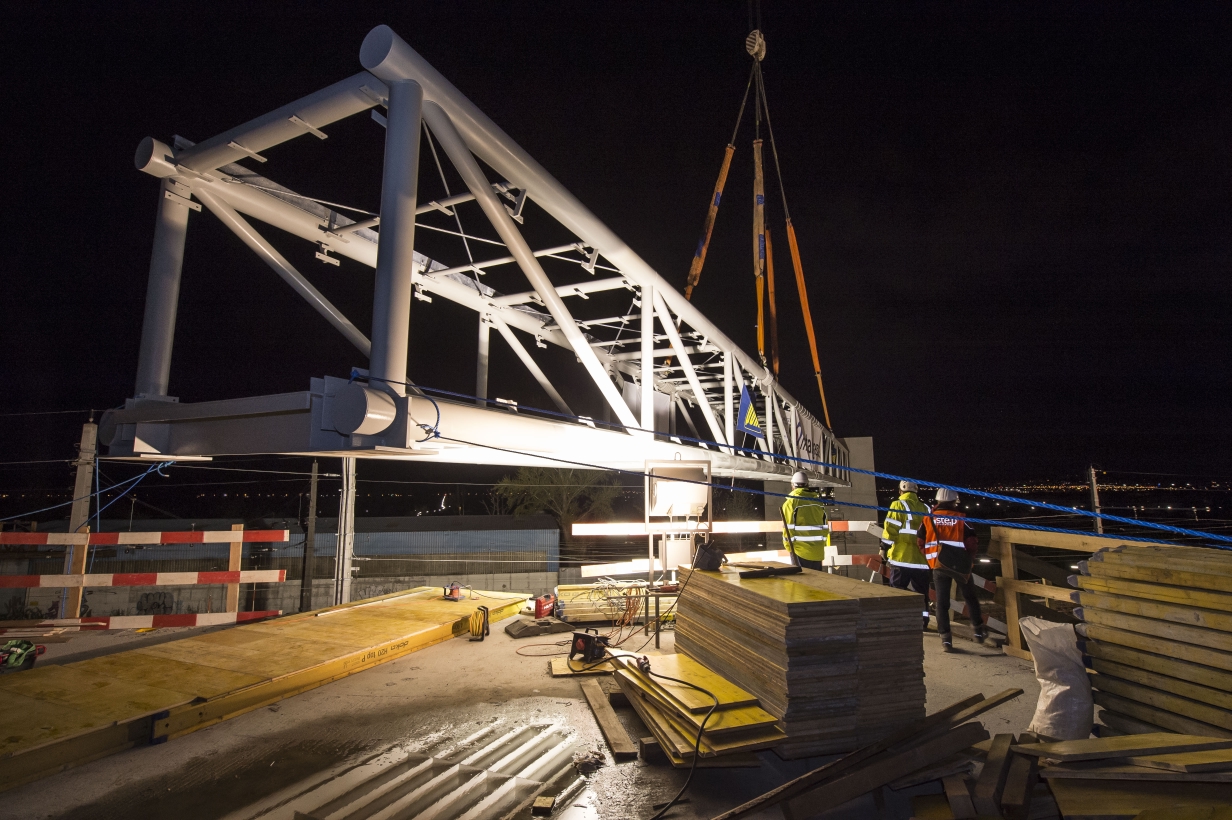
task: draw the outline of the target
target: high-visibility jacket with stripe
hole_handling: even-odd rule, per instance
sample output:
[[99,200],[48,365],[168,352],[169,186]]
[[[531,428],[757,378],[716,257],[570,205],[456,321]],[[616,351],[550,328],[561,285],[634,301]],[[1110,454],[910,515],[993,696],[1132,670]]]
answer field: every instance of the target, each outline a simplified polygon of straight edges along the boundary
[[923,525],[924,516],[929,512],[929,507],[921,501],[914,492],[906,492],[893,502],[883,524],[884,532],[882,542],[887,552],[887,560],[891,565],[917,569],[928,569],[929,565],[919,547],[917,539],[918,531]]
[[793,549],[796,555],[804,560],[821,561],[825,556],[825,548],[829,543],[829,527],[826,509],[817,492],[807,488],[794,488],[782,506],[782,516],[785,526],[783,534],[783,547],[789,551]]
[[968,550],[973,554],[979,549],[974,528],[966,522],[965,514],[955,509],[938,505],[924,520],[918,539],[930,568],[937,569],[942,545]]

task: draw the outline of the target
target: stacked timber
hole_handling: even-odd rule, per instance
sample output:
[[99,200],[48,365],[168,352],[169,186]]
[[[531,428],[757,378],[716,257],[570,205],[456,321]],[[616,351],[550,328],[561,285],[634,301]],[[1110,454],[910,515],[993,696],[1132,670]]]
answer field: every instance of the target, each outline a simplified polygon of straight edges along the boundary
[[924,715],[923,649],[919,621],[918,595],[807,569],[797,576],[741,579],[738,572],[690,572],[678,603],[676,648],[757,697],[762,707],[774,714],[788,739],[774,750],[787,759],[849,751],[875,741]]
[[1073,595],[1080,605],[1074,612],[1083,622],[1076,627],[1091,676],[1095,702],[1104,709],[1099,720],[1116,732],[1164,731],[1232,738],[1232,553],[1214,549],[1162,546],[1121,546],[1100,551],[1079,565],[1082,574],[1071,581],[1080,589]]
[[615,680],[674,766],[688,767],[696,753],[701,759],[739,755],[776,746],[786,738],[777,725],[777,718],[760,707],[756,697],[684,655],[651,656],[649,673],[639,668],[633,655],[624,655],[613,658]]
[[[559,585],[556,589],[556,616],[572,624],[603,623],[631,624],[644,622],[643,610],[646,606],[646,583],[642,581],[605,581],[593,584]],[[658,601],[660,616],[670,615],[676,599],[672,596],[662,596]],[[650,612],[653,617],[655,603],[651,600]]]

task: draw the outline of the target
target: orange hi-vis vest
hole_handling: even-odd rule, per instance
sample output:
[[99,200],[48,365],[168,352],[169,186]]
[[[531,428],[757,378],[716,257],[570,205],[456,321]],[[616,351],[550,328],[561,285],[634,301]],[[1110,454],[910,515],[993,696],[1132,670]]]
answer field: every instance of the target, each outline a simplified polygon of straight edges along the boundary
[[965,515],[961,512],[949,509],[939,510],[935,509],[932,514],[925,516],[922,535],[924,556],[930,568],[936,570],[939,566],[939,555],[943,544],[965,550],[966,526]]

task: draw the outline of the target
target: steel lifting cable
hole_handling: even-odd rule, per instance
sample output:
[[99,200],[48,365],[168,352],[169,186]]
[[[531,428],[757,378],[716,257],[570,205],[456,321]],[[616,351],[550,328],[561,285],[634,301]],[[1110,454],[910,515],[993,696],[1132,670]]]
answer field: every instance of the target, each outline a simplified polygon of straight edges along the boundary
[[783,204],[788,242],[807,336],[824,415],[827,427],[833,430],[828,408],[821,371],[816,337],[796,235],[788,207],[779,156],[777,150],[763,82],[759,66],[757,67],[758,100],[764,113]]

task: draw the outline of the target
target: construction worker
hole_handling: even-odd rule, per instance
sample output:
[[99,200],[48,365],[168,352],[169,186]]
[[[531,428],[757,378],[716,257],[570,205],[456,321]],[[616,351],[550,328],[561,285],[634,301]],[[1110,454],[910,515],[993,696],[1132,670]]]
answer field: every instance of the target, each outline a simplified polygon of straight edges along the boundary
[[918,532],[929,509],[918,497],[918,487],[915,482],[904,480],[899,483],[900,497],[892,502],[883,525],[883,534],[880,555],[890,568],[889,585],[902,590],[912,589],[923,596],[922,614],[923,618],[923,629],[927,630],[929,623],[929,591],[932,587],[932,577],[929,565],[918,545]]
[[825,557],[825,547],[829,545],[829,525],[826,511],[819,492],[810,488],[807,475],[802,471],[797,471],[792,478],[793,489],[782,505],[781,513],[784,524],[783,539],[784,548],[788,550],[800,566],[819,570],[823,568],[822,562]]
[[978,598],[970,576],[977,549],[977,543],[974,529],[965,519],[965,514],[958,510],[959,497],[955,491],[943,488],[937,491],[932,511],[925,518],[917,541],[932,571],[935,592],[938,627],[944,651],[952,652],[949,610],[952,583],[957,583],[958,588],[966,602],[977,642],[982,644],[987,637]]

